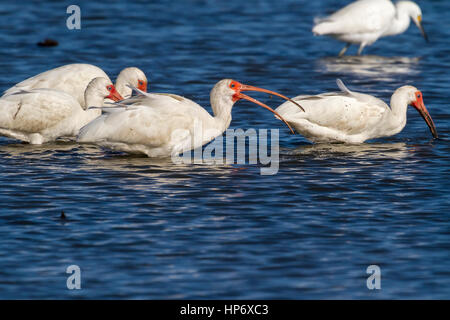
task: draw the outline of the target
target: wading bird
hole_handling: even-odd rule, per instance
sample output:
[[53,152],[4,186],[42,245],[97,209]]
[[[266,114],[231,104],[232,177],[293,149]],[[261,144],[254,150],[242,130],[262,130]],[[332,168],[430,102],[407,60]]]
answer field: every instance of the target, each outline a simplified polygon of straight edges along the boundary
[[133,97],[118,103],[125,108],[118,108],[99,117],[80,130],[77,141],[97,144],[115,150],[124,151],[130,153],[143,153],[150,157],[166,157],[182,153],[204,145],[223,133],[229,126],[232,120],[231,113],[233,105],[241,99],[245,99],[261,106],[276,114],[270,107],[244,94],[243,91],[258,91],[281,97],[286,100],[290,99],[278,93],[269,90],[242,84],[233,80],[225,79],[218,82],[213,88],[210,95],[210,101],[214,116],[210,115],[206,110],[196,103],[181,96],[170,94],[153,94],[141,92],[142,96]]
[[422,93],[413,86],[402,86],[395,91],[391,98],[390,107],[380,99],[364,94],[350,91],[338,78],[337,83],[341,91],[310,96],[302,95],[291,99],[302,106],[305,112],[290,102],[285,102],[275,110],[299,133],[312,142],[332,143],[338,142],[358,144],[370,139],[395,135],[405,127],[407,119],[407,106],[412,105],[420,114],[427,124],[434,138],[438,137],[434,123],[424,104]]
[[350,4],[331,15],[321,19],[316,19],[316,23],[312,30],[315,35],[327,35],[346,43],[345,47],[340,51],[339,56],[343,56],[351,44],[359,44],[358,56],[362,53],[364,47],[372,44],[381,37],[396,35],[404,32],[409,28],[411,18],[419,29],[426,41],[429,41],[422,25],[422,12],[419,6],[415,3],[411,1],[399,1],[395,5],[389,0],[359,0]]
[[[33,144],[41,144],[46,142],[53,141],[60,137],[74,137],[78,134],[79,129],[94,119],[101,115],[101,109],[87,109],[81,106],[79,102],[71,95],[63,91],[52,89],[33,89],[29,90],[23,90],[0,98],[0,135],[24,141]],[[85,91],[85,105],[89,106],[102,107],[105,97],[117,101],[122,100],[123,98],[108,79],[99,77],[92,80],[88,85]]]
[[[27,79],[6,90],[3,96],[4,97],[13,93],[23,91],[28,91],[33,89],[44,88],[60,90],[69,94],[76,98],[81,106],[85,107],[85,90],[92,79],[99,77],[106,78],[110,83],[111,81],[107,75],[103,70],[96,66],[88,64],[70,64],[49,70]],[[138,88],[143,91],[147,91],[147,79],[145,75],[140,69],[134,67],[130,67],[122,70],[117,77],[115,86],[120,95],[124,97],[130,96],[132,91],[128,86],[130,85]]]

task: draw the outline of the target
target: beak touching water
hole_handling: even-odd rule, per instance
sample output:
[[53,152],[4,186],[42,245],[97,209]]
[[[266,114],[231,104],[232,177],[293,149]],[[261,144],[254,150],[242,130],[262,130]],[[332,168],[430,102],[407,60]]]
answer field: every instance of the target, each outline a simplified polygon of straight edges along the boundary
[[242,91],[255,91],[267,93],[273,95],[278,96],[297,105],[300,109],[304,111],[304,110],[299,104],[285,96],[273,91],[257,87],[241,84],[236,81],[232,81],[230,87],[237,92],[233,96],[233,101],[236,101],[240,99],[244,99],[252,102],[259,105],[273,113],[287,125],[292,133],[294,134],[293,130],[286,120],[274,110],[266,105],[255,99],[242,93]]
[[108,98],[115,101],[119,101],[124,99],[118,92],[114,86],[113,85],[110,91],[110,94],[105,98]]
[[433,136],[433,137],[437,139],[438,137],[437,131],[433,121],[430,115],[423,102],[422,96],[421,98],[412,103],[412,105],[420,114],[427,124]]

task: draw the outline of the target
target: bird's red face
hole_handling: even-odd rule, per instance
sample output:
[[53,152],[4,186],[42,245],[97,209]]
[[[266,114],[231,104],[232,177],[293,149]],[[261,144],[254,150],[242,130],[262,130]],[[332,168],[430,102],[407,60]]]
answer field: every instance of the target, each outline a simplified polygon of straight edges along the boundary
[[142,91],[147,92],[147,82],[148,81],[144,80],[139,79],[138,82],[137,88],[141,90]]
[[274,110],[266,105],[255,99],[242,93],[242,91],[255,91],[267,93],[273,95],[278,96],[295,104],[304,111],[304,109],[297,103],[285,96],[273,91],[252,86],[242,84],[232,79],[228,87],[234,91],[232,98],[233,102],[238,102],[241,98],[247,100],[259,105],[275,114],[279,118],[288,126],[292,133],[294,133],[291,127],[286,120]]
[[230,89],[234,90],[236,92],[232,97],[233,102],[236,102],[241,99],[240,95],[239,94],[241,90],[242,85],[238,82],[234,80],[232,80],[229,85]]
[[119,101],[124,99],[118,92],[114,86],[115,85],[109,84],[111,85],[107,85],[106,87],[107,91],[108,89],[109,95],[105,97],[107,98],[115,101]]
[[434,138],[438,138],[438,136],[436,128],[432,119],[429,113],[424,104],[423,100],[423,96],[421,92],[422,91],[416,91],[415,94],[415,99],[417,99],[410,104],[420,113],[420,114],[423,118],[427,124]]

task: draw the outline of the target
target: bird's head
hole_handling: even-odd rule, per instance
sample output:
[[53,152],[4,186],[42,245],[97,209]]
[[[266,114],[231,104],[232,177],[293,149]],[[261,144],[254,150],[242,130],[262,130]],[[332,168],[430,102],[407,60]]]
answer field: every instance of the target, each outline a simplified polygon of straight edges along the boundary
[[126,95],[131,94],[131,88],[130,90],[127,85],[135,87],[147,93],[147,88],[148,82],[147,78],[143,71],[138,68],[134,67],[129,67],[122,70],[119,74],[117,78],[116,83],[118,89]]
[[123,98],[118,92],[114,86],[108,79],[102,77],[98,77],[91,80],[86,90],[87,91],[95,92],[96,93],[103,98],[107,98],[116,101],[123,100]]
[[420,7],[415,2],[409,1],[399,1],[398,5],[403,7],[406,12],[408,12],[409,15],[420,31],[425,40],[428,42],[428,37],[423,27],[422,22],[422,11]]
[[[292,133],[294,132],[288,123],[274,110],[265,104],[243,93],[243,92],[248,91],[255,91],[267,93],[271,95],[277,96],[296,104],[299,108],[303,109],[299,104],[293,101],[287,97],[283,95],[273,91],[261,88],[243,84],[235,80],[229,79],[225,79],[220,81],[216,84],[211,92],[211,106],[229,106],[230,109],[238,100],[244,99],[252,102],[270,111],[276,115],[288,126]],[[231,113],[231,110],[225,110],[225,112]]]
[[403,87],[406,91],[408,99],[408,104],[414,107],[420,114],[427,124],[434,138],[438,138],[437,130],[431,117],[427,109],[424,104],[422,92],[416,88],[412,86]]
[[87,87],[85,91],[85,97],[86,107],[93,106],[102,106],[104,98],[110,99],[116,101],[123,100],[123,97],[119,93],[111,82],[107,79],[103,77],[98,77],[91,80]]

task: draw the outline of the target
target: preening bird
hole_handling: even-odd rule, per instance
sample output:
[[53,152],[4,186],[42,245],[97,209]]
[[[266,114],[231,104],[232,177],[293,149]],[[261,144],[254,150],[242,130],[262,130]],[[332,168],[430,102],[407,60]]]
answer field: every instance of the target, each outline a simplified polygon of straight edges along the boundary
[[[79,129],[97,117],[101,115],[101,109],[97,108],[88,109],[84,107],[71,95],[60,90],[50,89],[31,89],[14,92],[0,98],[0,135],[27,142],[31,144],[41,144],[46,142],[53,141],[60,137],[75,137],[78,133]],[[85,102],[83,105],[99,107],[103,105],[104,99],[107,98],[118,101],[123,99],[109,80],[105,78],[99,77],[93,79],[88,85],[85,91]]]
[[422,25],[422,12],[419,6],[415,3],[411,1],[399,1],[395,5],[389,0],[359,0],[353,2],[329,16],[321,19],[316,19],[316,23],[312,30],[315,35],[326,35],[346,43],[345,47],[340,51],[339,56],[344,55],[350,45],[355,44],[359,45],[358,55],[361,54],[365,46],[371,45],[381,37],[396,35],[404,32],[409,28],[411,18],[419,29],[426,41],[429,41]]
[[229,126],[232,120],[231,113],[233,105],[241,99],[245,99],[261,106],[276,114],[271,108],[255,99],[244,94],[245,91],[258,91],[281,97],[286,100],[290,99],[273,91],[242,84],[234,80],[225,79],[218,82],[213,88],[210,95],[210,101],[214,116],[210,115],[206,110],[196,103],[181,96],[170,94],[153,94],[141,92],[143,96],[132,97],[119,103],[123,108],[115,108],[90,123],[81,129],[77,141],[97,144],[115,150],[124,151],[130,153],[141,153],[151,157],[166,157],[179,154],[204,145],[223,133]]
[[[70,64],[49,70],[27,79],[17,84],[5,91],[3,97],[16,92],[27,91],[34,89],[43,88],[60,90],[69,94],[76,98],[80,105],[85,107],[85,90],[92,79],[99,77],[105,78],[110,82],[112,81],[103,70],[96,66],[88,64]],[[132,91],[128,86],[130,85],[138,88],[143,91],[147,91],[147,79],[143,71],[134,67],[130,67],[122,70],[117,77],[115,86],[120,95],[124,97],[130,96]]]
[[290,102],[285,102],[275,110],[299,133],[312,142],[332,143],[339,142],[356,144],[371,139],[395,135],[405,128],[407,117],[407,106],[412,105],[420,114],[427,124],[434,138],[438,137],[437,131],[432,119],[423,102],[423,95],[417,88],[408,85],[398,88],[391,97],[390,107],[380,99],[369,95],[350,91],[338,78],[337,83],[342,92],[333,92],[310,96],[302,95],[291,99],[303,107],[305,111],[301,110],[295,105]]

